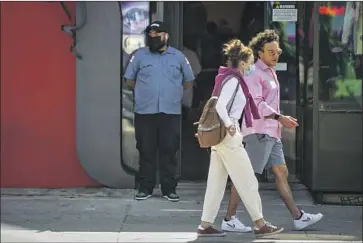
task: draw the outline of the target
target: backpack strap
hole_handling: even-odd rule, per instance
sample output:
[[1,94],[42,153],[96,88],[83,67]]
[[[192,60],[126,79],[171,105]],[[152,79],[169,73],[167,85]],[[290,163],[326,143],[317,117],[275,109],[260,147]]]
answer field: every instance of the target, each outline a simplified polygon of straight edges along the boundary
[[242,127],[244,115],[245,115],[245,107],[242,112],[241,117],[239,120],[239,124],[241,128]]
[[227,105],[228,110],[228,114],[229,114],[234,102],[236,95],[238,91],[239,85],[240,85],[239,82],[238,80],[238,82],[233,95],[230,102],[229,101],[229,105]]

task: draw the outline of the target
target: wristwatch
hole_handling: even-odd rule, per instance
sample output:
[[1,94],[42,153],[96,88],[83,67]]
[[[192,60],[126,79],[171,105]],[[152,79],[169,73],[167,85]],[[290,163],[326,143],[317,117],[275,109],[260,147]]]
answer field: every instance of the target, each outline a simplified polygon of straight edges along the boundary
[[279,114],[275,114],[274,117],[275,120],[277,120],[281,117],[280,116]]

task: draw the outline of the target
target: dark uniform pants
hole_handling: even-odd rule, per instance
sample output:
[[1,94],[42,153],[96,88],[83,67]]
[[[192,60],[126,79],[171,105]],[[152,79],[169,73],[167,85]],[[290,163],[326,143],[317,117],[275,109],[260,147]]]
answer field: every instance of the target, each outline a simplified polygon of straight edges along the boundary
[[157,114],[135,114],[135,133],[137,145],[136,145],[139,152],[140,161],[140,165],[138,177],[139,183],[139,191],[147,193],[152,193],[156,180],[157,156],[159,151],[159,157],[160,181],[162,193],[165,195],[175,192],[177,184],[176,176],[177,164],[176,154],[179,148],[180,140],[180,115],[159,113]]

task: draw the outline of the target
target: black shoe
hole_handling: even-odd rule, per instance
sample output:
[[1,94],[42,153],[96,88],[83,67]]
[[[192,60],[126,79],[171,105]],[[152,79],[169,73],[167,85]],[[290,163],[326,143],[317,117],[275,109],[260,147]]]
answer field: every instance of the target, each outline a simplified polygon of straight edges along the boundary
[[179,196],[175,193],[170,193],[168,194],[164,194],[163,197],[168,200],[172,202],[178,202],[179,200]]
[[138,200],[145,200],[151,197],[152,195],[149,193],[147,193],[140,191],[135,195],[135,199]]

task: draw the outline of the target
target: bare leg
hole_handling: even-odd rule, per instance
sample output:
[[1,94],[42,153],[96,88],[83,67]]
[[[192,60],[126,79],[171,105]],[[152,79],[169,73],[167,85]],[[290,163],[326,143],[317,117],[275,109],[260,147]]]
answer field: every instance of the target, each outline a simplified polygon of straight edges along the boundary
[[201,221],[200,225],[205,229],[211,226],[212,224],[212,223],[204,221]]
[[264,226],[265,225],[265,221],[263,218],[255,221],[254,222],[254,226],[259,229],[260,228]]
[[237,209],[240,198],[236,189],[233,183],[232,182],[232,186],[230,192],[229,200],[226,217],[225,218],[226,220],[230,220],[232,216],[235,216],[236,214]]
[[291,214],[294,219],[297,219],[301,217],[301,213],[300,209],[298,209],[293,199],[293,198],[290,187],[287,180],[288,176],[288,170],[285,164],[279,164],[281,165],[272,166],[272,170],[275,176],[275,180],[277,189],[280,194],[281,197]]

